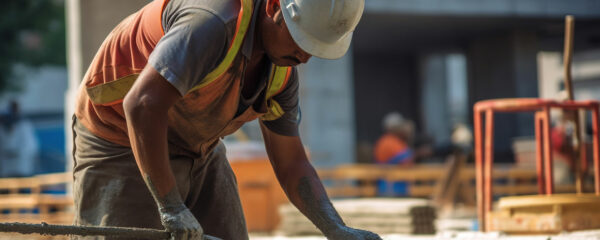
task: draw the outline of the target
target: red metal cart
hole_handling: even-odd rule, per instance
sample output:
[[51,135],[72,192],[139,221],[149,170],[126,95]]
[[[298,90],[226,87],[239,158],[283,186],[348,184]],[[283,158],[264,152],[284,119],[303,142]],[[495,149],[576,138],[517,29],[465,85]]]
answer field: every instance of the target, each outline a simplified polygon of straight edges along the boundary
[[[583,110],[592,112],[593,138],[593,166],[594,172],[595,194],[600,196],[600,154],[598,133],[599,127],[599,111],[600,101],[568,101],[560,102],[552,100],[529,98],[518,98],[516,99],[504,99],[488,100],[477,102],[474,107],[474,122],[475,144],[477,204],[480,228],[485,232],[488,228],[486,223],[488,214],[492,209],[492,171],[493,159],[494,113],[501,112],[535,112],[536,152],[536,162],[539,194],[552,195],[554,190],[552,168],[552,154],[550,132],[550,108],[574,111]],[[585,144],[580,144],[580,159],[582,166],[586,167]],[[482,117],[485,113],[485,128],[482,132]]]

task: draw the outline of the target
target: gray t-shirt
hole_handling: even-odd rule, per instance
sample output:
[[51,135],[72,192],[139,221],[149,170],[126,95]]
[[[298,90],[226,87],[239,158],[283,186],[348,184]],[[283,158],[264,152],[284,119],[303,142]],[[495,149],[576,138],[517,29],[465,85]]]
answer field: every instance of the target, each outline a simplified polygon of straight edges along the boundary
[[[162,26],[165,33],[151,54],[148,63],[153,67],[184,96],[191,89],[202,82],[205,76],[215,68],[224,58],[235,33],[239,8],[239,0],[171,0],[165,7],[162,17]],[[282,135],[291,136],[298,136],[298,116],[299,112],[298,99],[298,75],[295,67],[293,73],[284,90],[273,98],[281,105],[285,113],[281,118],[271,121],[263,122],[270,130]],[[264,98],[264,92],[268,75],[266,68],[263,77],[257,86],[256,92],[247,98],[241,97],[240,101],[241,111]],[[240,51],[245,57],[250,58],[252,49],[257,11],[254,11],[251,24]],[[257,0],[255,4],[255,10],[260,9],[261,0]]]

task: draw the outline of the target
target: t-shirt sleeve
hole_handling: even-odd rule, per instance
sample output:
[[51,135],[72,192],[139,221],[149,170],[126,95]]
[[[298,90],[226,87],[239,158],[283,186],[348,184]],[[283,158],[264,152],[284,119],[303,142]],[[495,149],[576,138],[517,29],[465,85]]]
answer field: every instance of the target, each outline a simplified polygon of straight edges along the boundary
[[270,130],[278,134],[286,136],[298,136],[299,134],[298,128],[300,121],[300,114],[299,99],[298,95],[299,87],[298,74],[296,69],[294,66],[290,78],[283,91],[272,98],[278,103],[279,103],[284,112],[284,113],[281,117],[271,121],[262,121],[265,126]]
[[195,86],[201,83],[204,77],[220,63],[226,54],[227,47],[229,42],[225,24],[219,17],[208,11],[200,9],[196,11],[180,14],[168,27],[165,34],[158,43],[149,58],[148,63],[179,91],[182,96]]

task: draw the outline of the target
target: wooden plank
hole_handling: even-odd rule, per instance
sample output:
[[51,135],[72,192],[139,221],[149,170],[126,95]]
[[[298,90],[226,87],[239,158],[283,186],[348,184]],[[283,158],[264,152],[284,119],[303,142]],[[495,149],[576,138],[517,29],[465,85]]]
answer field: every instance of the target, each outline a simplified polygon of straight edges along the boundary
[[36,198],[29,194],[8,194],[6,195],[0,195],[0,209],[16,209],[35,208],[37,205],[38,201]]
[[29,209],[36,208],[41,206],[58,207],[73,206],[73,198],[66,196],[61,196],[41,194],[7,194],[5,195],[0,195],[0,209]]
[[[24,178],[8,178],[0,179],[0,190],[8,190],[10,194],[0,194],[0,209],[9,210],[8,214],[0,214],[0,221],[5,222],[19,222],[38,223],[42,221],[57,224],[71,224],[73,219],[73,214],[70,209],[73,204],[73,200],[70,196],[49,194],[39,194],[44,187],[68,183],[72,181],[72,173],[53,173]],[[22,190],[29,190],[31,193],[18,193]],[[33,213],[33,209],[38,209],[39,213]],[[49,212],[54,208],[56,211]]]
[[36,178],[32,177],[28,178],[0,178],[0,190],[9,190],[28,189],[35,188],[39,187],[39,182]]
[[381,178],[383,169],[375,165],[366,165],[363,164],[359,165],[346,165],[335,169],[333,173],[333,179],[355,179],[367,181],[373,181]]
[[71,173],[54,173],[52,174],[48,174],[38,175],[33,177],[17,178],[0,178],[0,190],[8,190],[10,194],[15,194],[19,193],[19,190],[29,190],[33,194],[40,193],[43,187],[48,186],[68,183],[72,181],[72,177]]
[[596,229],[600,228],[600,222],[596,220],[600,218],[600,197],[593,194],[555,194],[549,196],[545,195],[510,197],[503,198],[499,200],[500,211],[491,212],[489,216],[491,230],[501,231],[511,233],[539,233],[583,230]]
[[[428,165],[418,165],[406,168],[402,167],[391,167],[383,165],[369,164],[357,164],[353,165],[345,165],[335,169],[319,170],[322,180],[327,181],[326,189],[331,196],[336,197],[359,197],[376,196],[376,180],[381,179],[392,182],[401,181],[408,183],[409,192],[408,196],[421,197],[431,197],[433,192],[433,188],[442,181],[445,169],[442,164]],[[512,195],[537,194],[537,184],[535,180],[537,176],[535,169],[516,167],[514,165],[496,164],[493,170],[492,176],[495,182],[501,181],[503,184],[495,183],[493,195]],[[466,193],[471,192],[473,194],[475,173],[473,165],[466,165],[460,169],[459,177],[461,182],[461,187]],[[570,192],[575,191],[573,187],[567,185],[565,186],[555,186],[557,192]]]
[[384,178],[389,181],[438,181],[443,175],[445,170],[442,168],[433,168],[429,169],[425,168],[412,168],[408,169],[391,169],[384,173]]
[[409,186],[408,189],[409,189],[409,193],[408,195],[412,197],[422,197],[427,198],[432,196],[435,190],[435,186]]
[[69,183],[73,181],[73,177],[72,173],[68,172],[63,172],[65,173],[56,173],[46,174],[36,175],[35,178],[37,179],[40,186],[48,186],[53,185],[64,184]]
[[326,188],[327,193],[331,197],[372,197],[376,196],[377,191],[375,186],[365,186],[361,187],[351,186],[342,186],[344,187]]

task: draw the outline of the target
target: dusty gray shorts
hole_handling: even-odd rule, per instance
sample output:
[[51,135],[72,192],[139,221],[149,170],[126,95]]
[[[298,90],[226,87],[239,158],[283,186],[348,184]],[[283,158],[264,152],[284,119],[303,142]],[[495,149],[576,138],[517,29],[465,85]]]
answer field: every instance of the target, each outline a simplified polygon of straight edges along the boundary
[[[74,149],[73,148],[74,167],[73,171],[74,179],[73,185],[75,205],[75,215],[74,224],[81,225],[133,227],[163,229],[155,203],[141,176],[134,158],[131,148],[118,145],[107,141],[92,134],[74,118],[73,127]],[[187,206],[195,216],[203,228],[205,233],[227,240],[248,239],[245,221],[238,193],[235,176],[225,156],[225,146],[221,143],[207,157],[196,159],[185,156],[170,156],[171,166],[176,178],[178,187]],[[84,238],[88,239],[102,239],[100,238]]]

